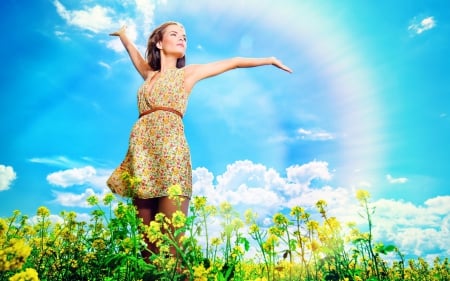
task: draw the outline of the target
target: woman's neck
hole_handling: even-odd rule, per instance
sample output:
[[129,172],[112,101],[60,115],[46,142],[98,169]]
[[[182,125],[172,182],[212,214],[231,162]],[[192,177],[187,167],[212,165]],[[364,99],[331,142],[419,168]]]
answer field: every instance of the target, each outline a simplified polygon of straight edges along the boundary
[[177,58],[173,57],[163,56],[161,58],[161,67],[160,71],[163,72],[167,70],[176,68],[177,66]]

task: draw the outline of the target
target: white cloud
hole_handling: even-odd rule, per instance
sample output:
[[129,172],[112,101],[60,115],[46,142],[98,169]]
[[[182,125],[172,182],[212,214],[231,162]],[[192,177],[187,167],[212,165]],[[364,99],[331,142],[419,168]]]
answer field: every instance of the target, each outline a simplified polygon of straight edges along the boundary
[[408,25],[408,30],[414,34],[422,34],[422,33],[435,27],[436,26],[436,22],[434,18],[435,17],[430,16],[429,17],[421,18],[414,17],[409,26]]
[[79,163],[68,158],[64,156],[57,156],[53,157],[41,157],[43,158],[35,157],[27,160],[33,163],[51,165],[51,166],[68,167],[78,166],[80,164]]
[[318,179],[329,180],[333,177],[328,169],[328,163],[323,161],[313,161],[307,164],[299,165],[295,165],[287,168],[287,177],[290,182],[299,184],[309,186],[313,179]]
[[299,138],[303,140],[309,140],[318,141],[331,140],[335,138],[332,134],[323,130],[317,129],[312,130],[308,130],[301,128],[297,130],[298,135],[297,138]]
[[[236,162],[227,166],[227,170],[222,174],[216,177],[218,183],[214,183],[215,176],[204,167],[193,170],[194,195],[206,196],[209,203],[216,206],[222,202],[227,201],[242,215],[246,209],[251,209],[258,214],[261,221],[270,222],[272,215],[281,210],[289,209],[295,206],[302,206],[309,212],[316,213],[315,205],[318,200],[325,200],[327,204],[328,215],[337,217],[342,223],[355,222],[359,225],[362,231],[367,228],[367,222],[360,215],[361,209],[356,199],[352,188],[334,187],[328,185],[316,186],[311,186],[313,179],[329,180],[333,177],[328,168],[328,163],[315,161],[302,165],[294,165],[286,169],[286,177],[282,177],[277,171],[247,160]],[[449,255],[448,239],[450,228],[450,196],[439,196],[425,201],[423,206],[418,206],[410,202],[381,199],[370,204],[375,207],[375,212],[372,216],[374,242],[382,241],[386,244],[394,244],[399,247],[403,254],[428,255],[432,257],[436,255]]]
[[57,13],[70,25],[71,25],[97,33],[105,30],[109,30],[113,25],[113,21],[110,15],[115,13],[112,9],[96,5],[92,7],[84,7],[84,9],[71,11],[67,9],[62,3],[57,0],[53,2],[57,10]]
[[92,188],[87,188],[83,193],[79,194],[75,193],[63,192],[53,191],[53,192],[55,196],[55,201],[59,204],[66,207],[82,207],[86,208],[91,206],[87,203],[87,198],[91,196],[95,196],[100,197],[102,196],[98,194],[96,194]]
[[17,177],[13,167],[10,166],[0,165],[0,191],[7,190],[9,189],[12,183],[16,178]]
[[110,68],[111,70],[111,65],[108,64],[108,63],[101,61],[99,61],[99,65],[109,70]]
[[109,188],[106,186],[106,182],[112,171],[111,170],[97,169],[91,166],[87,166],[80,168],[73,168],[52,173],[47,176],[47,181],[51,184],[65,188],[80,185],[88,186],[83,193],[67,192],[53,191],[55,197],[54,201],[62,206],[71,207],[89,207],[86,200],[89,196],[94,195],[101,198],[106,194],[110,192]]
[[389,173],[388,175],[387,173],[386,178],[390,184],[402,184],[407,182],[408,180],[408,179],[404,177],[396,178],[392,177]]
[[144,32],[145,34],[149,34],[151,29],[152,29],[153,21],[154,17],[155,5],[153,1],[143,0],[136,0],[137,1],[135,1],[137,13],[141,15],[143,28],[144,28]]
[[394,244],[399,247],[403,254],[412,254],[422,256],[426,253],[431,256],[433,255],[444,255],[448,256],[450,252],[450,248],[448,247],[450,234],[450,196],[440,196],[426,200],[424,206],[418,206],[410,202],[406,202],[382,199],[373,203],[377,210],[373,216],[374,232],[375,239],[387,241]]
[[[153,1],[144,0],[124,1],[117,3],[110,3],[115,7],[108,7],[97,5],[89,7],[84,6],[70,10],[63,5],[59,0],[55,0],[53,3],[59,16],[66,21],[67,24],[73,26],[96,33],[103,33],[108,34],[124,25],[127,26],[127,36],[133,42],[137,42],[138,34],[145,37],[145,42],[150,32],[154,27],[153,22],[156,5]],[[110,40],[100,40],[109,48],[117,52],[124,52],[125,48],[117,37],[111,37]],[[54,34],[66,40],[69,38],[65,32],[58,30]],[[158,5],[166,3],[163,1],[157,1]],[[139,49],[146,48],[137,44]],[[120,13],[124,8],[128,12]],[[140,23],[138,28],[136,23]]]
[[50,184],[65,187],[84,184],[90,182],[96,175],[96,170],[91,166],[87,166],[82,168],[75,168],[56,172],[52,173],[47,176],[47,180]]
[[295,205],[300,205],[313,208],[316,202],[324,197],[333,198],[330,202],[335,200],[338,196],[331,195],[330,187],[324,186],[317,188],[311,188],[310,185],[313,179],[330,180],[332,176],[328,169],[328,163],[325,162],[315,161],[302,165],[296,165],[286,168],[287,178],[282,177],[276,170],[267,167],[261,164],[256,164],[248,160],[244,160],[228,165],[226,171],[221,175],[217,175],[217,183],[214,185],[214,175],[205,168],[199,168],[193,171],[193,179],[195,195],[199,195],[206,196],[211,205],[217,205],[224,201],[228,202],[235,206],[240,213],[248,209],[252,209],[257,212],[262,217],[270,215],[280,209],[293,207]]

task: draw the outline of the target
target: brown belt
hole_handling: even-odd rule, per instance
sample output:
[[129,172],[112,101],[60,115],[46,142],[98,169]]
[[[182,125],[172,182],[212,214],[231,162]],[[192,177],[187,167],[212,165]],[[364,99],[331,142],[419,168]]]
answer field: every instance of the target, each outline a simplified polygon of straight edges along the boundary
[[159,110],[164,111],[170,112],[175,114],[179,116],[180,118],[184,118],[183,117],[182,113],[175,109],[168,107],[159,106],[155,106],[149,110],[143,111],[145,112],[140,113],[139,118],[143,117],[143,116],[154,112]]

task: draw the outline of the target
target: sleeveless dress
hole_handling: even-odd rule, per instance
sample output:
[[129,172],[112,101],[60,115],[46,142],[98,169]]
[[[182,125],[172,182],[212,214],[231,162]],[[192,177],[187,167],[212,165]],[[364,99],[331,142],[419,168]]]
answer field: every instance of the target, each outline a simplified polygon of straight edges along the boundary
[[[130,134],[128,150],[124,160],[108,179],[107,184],[111,191],[122,196],[145,199],[167,196],[168,187],[177,184],[181,187],[183,196],[192,197],[192,172],[190,152],[185,135],[182,118],[173,112],[165,110],[157,110],[145,115],[146,111],[162,107],[178,111],[183,115],[186,110],[189,95],[184,88],[184,68],[176,69],[177,68],[160,73],[150,89],[149,79],[145,81],[138,91],[138,109],[140,114],[145,114],[138,119],[134,125]],[[139,180],[131,189],[129,183],[124,179],[124,175],[128,175]]]

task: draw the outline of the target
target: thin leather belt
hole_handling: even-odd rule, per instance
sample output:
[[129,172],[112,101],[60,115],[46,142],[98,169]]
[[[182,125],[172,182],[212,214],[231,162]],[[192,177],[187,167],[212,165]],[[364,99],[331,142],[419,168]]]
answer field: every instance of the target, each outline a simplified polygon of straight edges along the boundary
[[183,117],[182,113],[175,109],[168,107],[159,106],[155,106],[149,110],[147,110],[143,112],[139,115],[139,118],[143,117],[143,116],[154,112],[159,110],[164,111],[170,112],[175,114],[179,116],[180,118],[184,118]]

